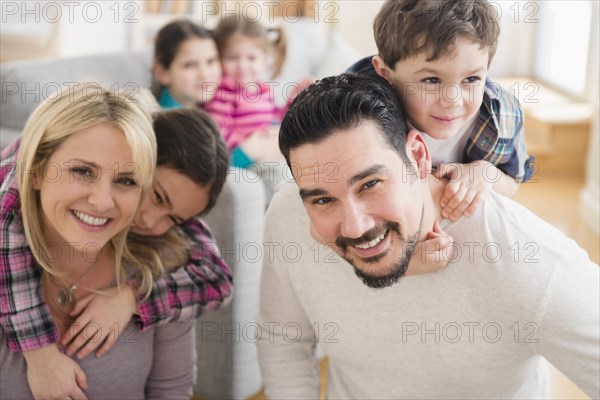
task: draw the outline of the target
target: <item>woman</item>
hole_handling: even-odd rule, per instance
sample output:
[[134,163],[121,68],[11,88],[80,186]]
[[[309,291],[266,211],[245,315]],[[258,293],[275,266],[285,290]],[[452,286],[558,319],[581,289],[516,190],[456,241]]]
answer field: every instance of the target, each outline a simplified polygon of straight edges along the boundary
[[[150,120],[141,104],[128,94],[115,94],[92,83],[96,96],[89,96],[90,84],[85,90],[76,90],[50,98],[33,113],[26,127],[17,164],[9,162],[19,147],[19,142],[3,152],[3,162],[0,168],[3,235],[2,250],[11,245],[11,252],[2,252],[2,269],[25,270],[31,284],[39,270],[29,267],[34,263],[31,252],[41,267],[45,305],[39,308],[39,294],[31,289],[18,292],[22,297],[15,299],[9,291],[1,290],[2,304],[5,300],[16,309],[37,309],[39,318],[43,320],[45,311],[50,310],[50,324],[61,333],[74,326],[72,311],[83,298],[94,298],[100,290],[120,284],[128,278],[135,283],[140,298],[146,298],[155,284],[154,276],[160,274],[164,268],[181,262],[185,251],[167,253],[147,244],[142,250],[150,262],[139,264],[134,261],[139,248],[129,255],[125,245],[127,229],[134,216],[143,189],[150,187],[154,159],[155,144]],[[193,358],[193,331],[192,322],[175,324],[142,333],[135,327],[136,346],[121,340],[116,344],[120,349],[100,359],[87,359],[80,363],[86,373],[72,360],[63,355],[62,365],[52,364],[52,370],[71,371],[77,381],[74,387],[67,388],[66,395],[78,398],[86,397],[81,390],[89,387],[88,395],[109,397],[108,388],[124,384],[116,393],[120,396],[152,397],[152,390],[163,391],[167,383],[169,396],[178,396],[191,390]],[[23,354],[9,352],[2,345],[1,358],[3,381],[14,383],[9,387],[3,385],[1,395],[9,397],[31,396],[27,384]],[[27,345],[39,340],[39,335],[29,334],[20,340]],[[35,329],[40,321],[21,319]],[[130,377],[118,372],[117,367],[129,370]],[[3,288],[15,289],[12,282],[3,282]],[[177,365],[171,366],[167,361],[179,358]],[[58,389],[66,390],[61,381],[56,381]],[[24,250],[22,243],[26,238],[29,248]],[[3,315],[3,326],[6,335],[7,325]],[[180,249],[185,249],[185,243],[180,239]],[[9,322],[17,326],[20,320],[16,319]],[[115,338],[122,329],[116,326]],[[103,385],[108,377],[111,386]],[[50,248],[64,251],[51,253]],[[126,269],[121,260],[128,260]],[[3,334],[2,341],[11,341]]]

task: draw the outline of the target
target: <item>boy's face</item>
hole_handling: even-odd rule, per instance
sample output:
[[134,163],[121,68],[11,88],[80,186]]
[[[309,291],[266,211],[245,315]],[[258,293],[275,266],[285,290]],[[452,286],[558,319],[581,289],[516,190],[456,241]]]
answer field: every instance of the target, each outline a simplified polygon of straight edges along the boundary
[[377,55],[374,64],[377,72],[388,80],[396,89],[400,95],[408,120],[414,127],[436,139],[447,139],[454,135],[477,114],[481,107],[490,51],[486,48],[480,49],[478,43],[465,39],[458,39],[455,44],[454,55],[433,61],[426,61],[427,54],[422,53],[415,57],[397,62],[393,70],[384,65],[381,59]]

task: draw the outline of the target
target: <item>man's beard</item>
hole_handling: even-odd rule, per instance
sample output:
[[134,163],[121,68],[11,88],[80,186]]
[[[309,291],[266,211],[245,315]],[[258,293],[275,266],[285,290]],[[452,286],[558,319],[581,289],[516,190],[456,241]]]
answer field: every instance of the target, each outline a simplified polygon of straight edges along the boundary
[[[389,221],[382,226],[373,228],[364,234],[359,238],[355,239],[340,237],[336,240],[336,244],[342,253],[341,257],[345,259],[353,268],[355,273],[363,282],[367,286],[374,289],[381,289],[392,285],[399,281],[405,274],[417,244],[420,234],[424,211],[424,204],[418,230],[405,239],[401,233],[397,223]],[[345,256],[349,245],[354,245],[369,242],[377,238],[382,234],[390,235],[392,232],[396,232],[400,239],[401,245],[405,249],[399,253],[399,258],[389,273],[381,276],[371,275],[360,270],[350,258]],[[376,263],[386,256],[389,250],[375,256],[361,259],[364,263]]]

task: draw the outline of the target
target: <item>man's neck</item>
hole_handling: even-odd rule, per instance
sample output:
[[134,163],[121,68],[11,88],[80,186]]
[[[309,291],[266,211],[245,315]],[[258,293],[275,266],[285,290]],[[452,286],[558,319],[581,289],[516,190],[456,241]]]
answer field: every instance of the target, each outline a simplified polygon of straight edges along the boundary
[[436,179],[433,175],[428,175],[426,179],[429,186],[429,190],[425,192],[424,201],[424,209],[423,222],[421,230],[420,241],[427,239],[427,233],[433,231],[434,222],[442,220],[440,201],[447,184],[445,180]]

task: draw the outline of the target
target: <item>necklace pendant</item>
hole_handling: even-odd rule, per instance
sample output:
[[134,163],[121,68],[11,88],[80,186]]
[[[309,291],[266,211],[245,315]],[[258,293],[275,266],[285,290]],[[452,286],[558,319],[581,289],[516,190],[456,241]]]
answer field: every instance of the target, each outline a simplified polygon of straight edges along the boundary
[[58,298],[58,303],[61,305],[67,305],[72,303],[72,290],[68,288],[64,288],[60,290]]

